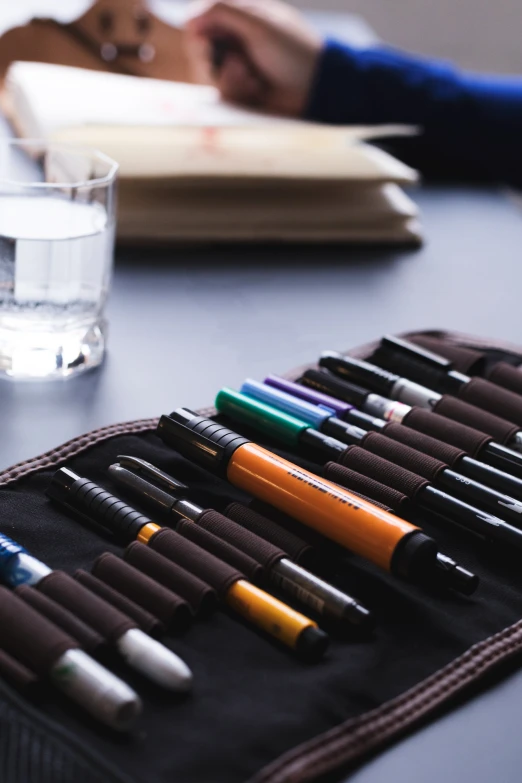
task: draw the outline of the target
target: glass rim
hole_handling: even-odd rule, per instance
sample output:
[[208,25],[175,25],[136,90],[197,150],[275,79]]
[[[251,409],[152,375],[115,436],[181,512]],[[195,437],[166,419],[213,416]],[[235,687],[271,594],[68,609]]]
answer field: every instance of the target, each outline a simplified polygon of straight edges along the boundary
[[6,184],[23,189],[34,188],[44,190],[50,190],[58,187],[81,188],[109,185],[115,181],[120,166],[114,159],[97,149],[72,142],[49,141],[44,139],[32,138],[0,138],[0,146],[9,147],[22,147],[26,145],[38,145],[46,150],[59,149],[66,151],[96,158],[108,164],[109,172],[102,177],[86,180],[59,182],[39,182],[23,181],[7,177],[0,176],[0,185]]

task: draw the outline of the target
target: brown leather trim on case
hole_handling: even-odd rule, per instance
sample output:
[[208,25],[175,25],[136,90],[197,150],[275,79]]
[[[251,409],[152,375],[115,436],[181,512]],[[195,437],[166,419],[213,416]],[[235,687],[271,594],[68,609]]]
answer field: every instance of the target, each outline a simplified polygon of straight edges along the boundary
[[[4,486],[34,472],[59,465],[76,455],[97,444],[119,435],[132,434],[137,434],[155,430],[159,419],[151,418],[132,421],[103,427],[73,439],[37,457],[22,462],[0,472],[0,486]],[[198,413],[203,416],[215,415],[215,408],[209,408],[201,409]]]

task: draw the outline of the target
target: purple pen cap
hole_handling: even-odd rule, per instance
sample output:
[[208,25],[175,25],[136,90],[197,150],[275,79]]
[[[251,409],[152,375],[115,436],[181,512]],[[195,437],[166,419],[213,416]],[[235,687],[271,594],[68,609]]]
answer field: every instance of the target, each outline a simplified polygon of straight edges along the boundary
[[284,379],[274,375],[270,375],[265,378],[264,383],[324,409],[332,411],[338,418],[342,418],[343,415],[354,409],[354,406],[318,391]]

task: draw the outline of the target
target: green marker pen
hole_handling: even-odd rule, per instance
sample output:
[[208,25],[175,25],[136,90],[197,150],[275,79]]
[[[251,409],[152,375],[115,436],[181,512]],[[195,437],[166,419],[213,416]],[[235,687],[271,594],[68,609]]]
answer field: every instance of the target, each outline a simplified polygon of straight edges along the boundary
[[262,402],[228,388],[223,388],[218,394],[215,401],[216,408],[225,415],[258,431],[265,432],[282,444],[320,463],[337,460],[348,449],[348,445],[314,429],[307,423]]

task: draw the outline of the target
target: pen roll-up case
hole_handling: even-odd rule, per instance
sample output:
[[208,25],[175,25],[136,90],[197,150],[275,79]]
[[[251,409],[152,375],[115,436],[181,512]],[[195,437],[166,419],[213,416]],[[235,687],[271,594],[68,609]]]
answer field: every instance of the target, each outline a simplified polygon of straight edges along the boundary
[[[401,423],[388,424],[377,438],[368,435],[360,460],[322,463],[230,419],[217,417],[224,425],[311,472],[377,501],[416,525],[436,541],[442,551],[480,578],[479,588],[471,595],[410,583],[345,550],[195,464],[164,443],[156,434],[157,419],[130,422],[97,430],[0,474],[0,529],[53,569],[78,578],[83,585],[102,583],[140,607],[162,642],[186,662],[195,677],[191,694],[168,694],[115,659],[110,668],[136,690],[143,701],[143,713],[127,736],[115,736],[47,687],[35,704],[8,671],[38,670],[37,659],[22,648],[32,643],[30,626],[15,646],[2,648],[2,654],[23,659],[0,669],[0,713],[4,740],[0,749],[0,769],[9,767],[9,783],[100,781],[122,783],[304,783],[308,781],[345,781],[373,754],[477,692],[489,681],[522,663],[522,553],[492,550],[483,540],[415,504],[416,493],[445,469],[457,470],[464,455],[487,458],[487,446],[517,431],[516,422],[504,422],[494,434],[440,415],[414,408]],[[375,629],[365,633],[328,628],[310,607],[304,612],[330,634],[330,646],[321,661],[309,664],[232,610],[221,598],[237,570],[256,578],[259,561],[269,564],[282,555],[364,604],[375,617]],[[183,483],[190,501],[207,510],[205,526],[184,522],[175,536],[155,533],[171,543],[159,549],[149,548],[146,541],[130,542],[97,527],[45,495],[55,471],[63,466],[118,497],[162,527],[176,528],[176,520],[157,519],[114,484],[108,470],[123,454],[143,459]],[[503,383],[514,392],[522,356],[522,347],[434,330],[407,334],[427,349],[443,351],[459,372]],[[370,362],[375,357],[379,342],[346,351],[346,340],[333,334],[329,346]],[[391,474],[363,475],[362,466],[374,459],[393,462],[395,486],[386,483]],[[171,622],[177,602],[189,605],[193,616],[186,628]],[[254,534],[234,536],[219,514]],[[306,370],[317,369],[317,357],[310,357],[310,365],[285,376],[298,381]],[[400,445],[425,452],[424,461],[413,461]],[[303,612],[288,594],[270,589],[276,597]],[[217,559],[223,563],[219,574],[204,567]],[[196,540],[201,541],[201,561],[192,559]],[[256,552],[255,535],[269,543]],[[59,588],[44,595],[53,601],[61,596]],[[212,407],[198,413],[217,418]],[[100,629],[103,617],[89,617]],[[69,580],[59,576],[68,591]]]

